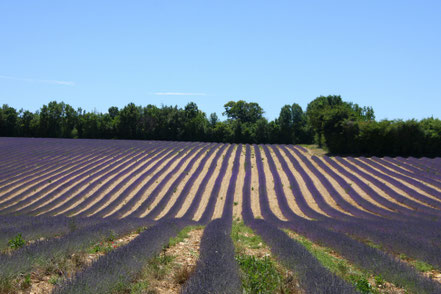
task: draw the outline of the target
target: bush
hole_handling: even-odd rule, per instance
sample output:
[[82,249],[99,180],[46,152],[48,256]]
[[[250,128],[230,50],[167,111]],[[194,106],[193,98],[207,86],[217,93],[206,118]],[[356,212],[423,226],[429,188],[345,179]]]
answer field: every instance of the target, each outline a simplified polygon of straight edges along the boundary
[[17,249],[23,247],[26,243],[21,234],[22,233],[19,233],[12,239],[8,241],[8,246],[12,249]]

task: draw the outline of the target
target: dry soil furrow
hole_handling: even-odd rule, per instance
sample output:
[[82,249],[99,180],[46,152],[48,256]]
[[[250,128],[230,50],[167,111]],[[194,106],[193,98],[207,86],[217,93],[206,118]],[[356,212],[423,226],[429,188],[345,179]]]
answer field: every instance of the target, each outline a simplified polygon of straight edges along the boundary
[[[260,204],[259,182],[259,177],[256,162],[256,158],[254,149],[252,145],[250,146],[250,150],[251,156],[250,154],[251,170],[251,186],[250,199],[251,209],[255,218],[263,218],[261,211]],[[239,167],[244,170],[244,175],[245,173],[245,161],[243,167]],[[239,206],[242,207],[242,205]]]
[[[195,213],[195,218],[197,215],[201,216],[208,202],[208,198],[211,194],[214,183],[219,174],[223,158],[227,152],[229,147],[231,146],[227,146],[216,160],[213,174],[212,174],[205,187],[202,195],[201,200]],[[194,198],[204,177],[207,173],[210,167],[213,162],[213,158],[215,155],[214,153],[212,157],[207,163],[204,169],[198,178],[193,185],[190,191],[190,197],[186,199],[184,203],[181,208],[176,215],[177,219],[181,217],[186,213]]]
[[[209,156],[205,163],[201,163],[203,157],[202,155],[200,161],[194,165],[194,169],[192,171],[185,180],[181,181],[177,188],[177,192],[173,194],[173,196],[164,208],[162,212],[158,215],[158,219],[162,218],[172,208],[185,185],[187,185],[188,181],[192,175],[201,164],[203,164],[202,170],[196,178],[193,183],[189,183],[191,187],[187,195],[185,195],[185,199],[184,203],[178,213],[181,212],[181,215],[185,213],[189,206],[191,204],[200,185],[211,164],[216,156],[218,152],[222,152],[220,150],[221,146],[217,146],[215,151]],[[225,154],[226,150],[223,150],[222,153]],[[207,154],[203,156],[208,156]],[[218,167],[215,168],[218,169]]]
[[[95,160],[91,159],[73,166],[72,166],[67,170],[65,170],[63,175],[59,174],[60,176],[59,178],[52,181],[47,180],[45,184],[37,188],[33,189],[32,187],[26,186],[20,189],[22,195],[16,194],[19,192],[14,193],[7,198],[11,200],[6,205],[3,201],[4,208],[6,208],[16,204],[24,201],[29,198],[41,193],[43,195],[35,197],[32,201],[33,202],[38,200],[59,187],[64,184],[66,180],[72,180],[78,177],[87,173],[94,168],[96,163],[100,162],[100,164],[108,164],[112,159],[109,157],[105,158],[97,157],[98,159]],[[32,188],[32,192],[24,195],[22,194]],[[83,170],[81,172],[73,176],[71,175],[79,171],[77,169]],[[31,204],[31,202],[24,204],[27,205]],[[46,190],[44,194],[40,192]],[[36,182],[33,186],[38,185]]]
[[[275,182],[271,171],[268,163],[268,159],[265,152],[263,150],[260,150],[262,160],[264,175],[266,179],[267,190],[267,194],[269,205],[270,208],[274,215],[275,215],[281,220],[285,221],[289,220],[285,217],[280,209],[278,200],[276,195],[275,188]],[[254,145],[254,149],[262,147],[258,145]]]
[[[337,161],[330,157],[329,159],[350,173],[351,173],[358,176],[361,181],[365,183],[372,189],[381,197],[385,199],[389,202],[393,203],[405,208],[409,209],[414,210],[413,208],[401,203],[390,196],[378,187],[372,183],[368,181],[353,171],[342,165]],[[352,183],[352,187],[354,187],[354,183],[350,182]],[[368,195],[365,192],[364,195]],[[376,203],[378,202],[373,202]]]
[[334,178],[325,171],[313,160],[312,161],[310,157],[306,156],[307,160],[322,174],[323,174],[330,183],[332,186],[340,195],[344,200],[357,209],[375,215],[374,213],[368,210],[367,210],[361,206],[353,199],[348,194],[337,182]]
[[349,216],[353,215],[347,211],[346,211],[336,203],[334,199],[329,193],[327,189],[323,186],[321,182],[314,174],[306,165],[303,161],[293,150],[288,147],[286,149],[298,162],[301,167],[307,174],[311,179],[313,183],[313,184],[319,192],[323,198],[327,205]]
[[[228,186],[230,180],[232,176],[232,169],[233,167],[235,154],[238,147],[235,143],[233,146],[229,148],[234,148],[228,160],[228,164],[223,180],[222,178],[222,183],[217,196],[215,208],[213,214],[212,219],[219,218],[221,217],[224,208]],[[207,194],[204,201],[203,199],[200,204],[205,203],[205,205],[201,205],[197,211],[195,215],[194,220],[199,220],[202,216],[205,210],[208,203],[210,194]],[[240,181],[238,180],[236,186],[236,190]],[[207,188],[211,186],[207,186]],[[234,194],[238,194],[237,192]],[[242,154],[241,157],[242,160]]]
[[292,174],[299,186],[301,191],[302,195],[294,195],[294,197],[304,197],[306,203],[309,207],[311,209],[317,213],[318,213],[324,216],[328,216],[318,205],[315,200],[313,196],[310,192],[306,185],[301,176],[296,170],[294,166],[288,157],[285,152],[287,152],[285,150],[281,150],[281,154],[283,159],[288,166]]
[[[436,201],[441,203],[440,199],[423,190],[409,182],[403,179],[401,179],[395,176],[382,171],[373,165],[372,165],[370,160],[365,161],[361,161],[357,158],[354,159],[358,162],[359,161],[368,165],[376,171],[389,177],[405,185],[419,193],[423,195]],[[441,189],[440,188],[433,186],[423,181],[417,179],[413,179],[439,192],[441,191]],[[405,175],[404,175],[398,172],[395,172],[407,177],[409,176]],[[390,169],[386,167],[388,170]]]
[[[148,159],[144,158],[139,164],[135,163],[135,167],[132,166],[126,174],[118,177],[103,193],[100,193],[100,197],[95,197],[94,201],[90,203],[82,209],[73,215],[87,214],[88,216],[92,216],[98,213],[109,205],[111,205],[114,200],[129,187],[146,171],[159,160],[152,161]],[[99,201],[103,202],[105,199],[105,203],[103,203],[98,207],[95,206]]]
[[[358,164],[355,164],[349,161],[345,158],[342,158],[343,161],[348,162],[352,164],[357,168],[362,171],[376,179],[384,184],[395,192],[419,204],[423,205],[427,207],[432,207],[427,204],[413,197],[406,192],[400,189],[400,188],[389,182],[384,180],[376,175],[375,175]],[[373,185],[375,184],[371,183],[369,184]],[[416,209],[414,208],[412,207],[412,209]]]
[[[170,188],[175,182],[178,177],[183,173],[184,173],[187,167],[192,160],[196,157],[196,161],[190,170],[185,176],[185,179],[188,179],[190,173],[194,172],[202,158],[206,153],[199,154],[200,150],[207,145],[203,145],[198,147],[196,152],[186,159],[183,163],[179,165],[179,169],[170,176],[165,184],[164,182],[165,180],[160,181],[161,188],[158,192],[156,197],[149,207],[142,213],[141,213],[140,217],[144,217],[148,215],[158,204],[162,199]],[[178,186],[173,194],[177,195],[176,191],[177,192],[179,188],[183,188]],[[167,176],[174,171],[173,169],[169,169],[170,172],[167,173]],[[214,148],[214,145],[210,146]]]
[[[51,211],[60,207],[73,199],[88,188],[91,185],[99,183],[85,195],[80,198],[77,202],[68,207],[62,211],[68,211],[72,206],[76,206],[95,193],[98,189],[104,185],[110,180],[114,178],[115,176],[108,177],[109,174],[121,171],[126,169],[130,169],[134,165],[141,161],[147,157],[149,157],[149,154],[144,154],[144,155],[136,153],[134,155],[133,153],[119,160],[116,164],[112,166],[103,174],[92,178],[87,185],[84,185],[71,194],[62,201],[50,207],[46,210],[40,213],[49,213]],[[135,161],[131,162],[132,159],[138,156],[142,156]],[[67,194],[71,191],[66,191]]]
[[[176,155],[165,161],[156,169],[155,173],[160,175],[155,181],[155,182],[149,185],[147,189],[143,193],[142,197],[124,213],[122,217],[128,217],[138,209],[140,208],[142,204],[146,202],[150,197],[151,195],[164,180],[173,170],[179,166],[183,166],[189,159],[185,160],[186,155],[193,149],[191,148],[176,152]],[[196,146],[192,148],[199,148],[201,146]],[[145,188],[146,183],[141,188]],[[191,157],[195,156],[193,154]]]
[[[295,197],[293,193],[292,189],[288,188],[290,187],[290,183],[288,178],[286,174],[283,169],[279,160],[275,155],[274,152],[271,152],[273,160],[277,169],[280,179],[283,185],[283,191],[290,209],[294,213],[299,216],[306,219],[311,219],[305,215],[300,208],[295,200]],[[272,151],[272,148],[278,148],[280,153],[281,149],[276,146],[272,145],[273,146],[268,146]]]

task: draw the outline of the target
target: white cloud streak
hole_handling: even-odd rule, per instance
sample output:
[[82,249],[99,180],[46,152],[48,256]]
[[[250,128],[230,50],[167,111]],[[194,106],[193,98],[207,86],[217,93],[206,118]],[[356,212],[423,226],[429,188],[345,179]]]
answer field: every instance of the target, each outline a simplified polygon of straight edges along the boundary
[[75,84],[75,82],[70,81],[50,80],[37,79],[29,78],[23,78],[8,76],[0,75],[0,79],[6,79],[11,80],[28,82],[33,83],[38,83],[51,84],[69,86],[74,86]]
[[198,93],[180,92],[157,92],[153,94],[155,95],[162,96],[204,96],[207,94],[205,93]]

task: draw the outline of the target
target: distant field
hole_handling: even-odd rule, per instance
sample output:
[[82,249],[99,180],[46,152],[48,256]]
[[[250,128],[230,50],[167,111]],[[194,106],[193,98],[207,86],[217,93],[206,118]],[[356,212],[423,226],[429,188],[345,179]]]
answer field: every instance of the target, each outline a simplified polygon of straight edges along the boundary
[[[256,238],[262,238],[259,246],[297,280],[295,290],[272,290],[266,293],[349,293],[358,291],[362,293],[440,293],[441,265],[441,159],[338,157],[328,157],[300,146],[288,145],[258,145],[188,142],[11,138],[0,138],[0,237],[0,249],[5,249],[7,241],[20,232],[27,241],[43,237],[45,241],[25,246],[19,250],[34,246],[45,248],[44,242],[55,242],[54,236],[69,236],[73,234],[71,217],[75,217],[75,231],[87,235],[87,231],[114,230],[117,236],[129,236],[138,227],[149,227],[146,231],[101,257],[89,267],[77,269],[74,281],[68,282],[64,273],[59,282],[44,286],[58,293],[81,293],[81,285],[87,285],[99,292],[82,272],[103,280],[105,273],[95,270],[111,253],[122,259],[130,257],[122,251],[139,252],[148,246],[158,249],[140,256],[153,256],[178,232],[189,225],[208,225],[203,234],[193,234],[201,257],[193,266],[199,268],[174,289],[155,290],[159,293],[241,293],[240,287],[244,287],[243,268],[240,262],[237,271],[243,273],[235,275],[234,265],[225,263],[239,286],[230,283],[231,290],[218,290],[226,286],[215,278],[222,273],[222,266],[211,264],[217,258],[209,252],[213,238],[219,241],[230,254],[233,261],[241,240],[221,233],[241,228],[241,222],[253,230],[243,235],[256,234]],[[3,253],[0,258],[0,289],[16,289],[13,282],[9,288],[2,279],[16,261],[14,253]],[[100,241],[95,237],[82,237],[92,239],[78,252]],[[35,278],[26,289],[34,289],[42,281]],[[213,284],[213,292],[203,292],[200,286]],[[34,265],[15,273],[34,272]],[[148,245],[154,238],[160,245]],[[365,280],[368,285],[365,292],[361,285]],[[122,228],[120,218],[127,220]],[[144,242],[143,247],[135,242]]]

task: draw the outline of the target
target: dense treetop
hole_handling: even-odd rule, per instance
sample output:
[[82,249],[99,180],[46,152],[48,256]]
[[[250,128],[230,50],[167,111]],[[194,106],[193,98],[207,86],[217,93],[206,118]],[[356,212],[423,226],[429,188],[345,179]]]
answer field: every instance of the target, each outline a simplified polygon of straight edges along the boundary
[[158,107],[154,105],[140,106],[131,103],[120,109],[114,106],[110,107],[106,113],[86,112],[80,108],[76,110],[68,104],[52,101],[34,113],[24,109],[17,110],[5,104],[0,109],[0,136],[46,137],[63,138],[93,138],[118,139],[205,141],[247,143],[317,144],[336,154],[348,154],[420,156],[441,156],[441,121],[432,117],[418,121],[386,120],[376,121],[373,109],[345,101],[339,96],[320,96],[309,103],[305,111],[297,104],[285,105],[281,108],[279,117],[269,122],[264,116],[264,111],[257,103],[240,100],[227,102],[224,106],[227,119],[221,122],[215,112],[208,116],[192,101],[183,108],[172,106],[165,106]]

